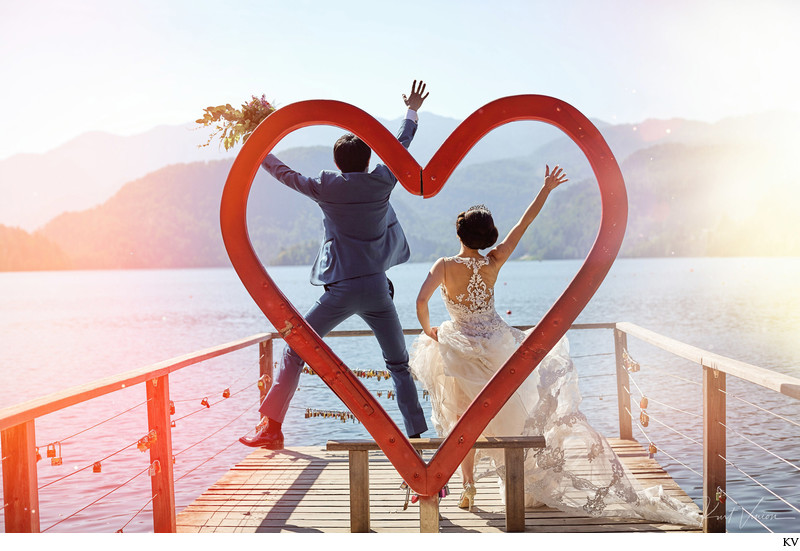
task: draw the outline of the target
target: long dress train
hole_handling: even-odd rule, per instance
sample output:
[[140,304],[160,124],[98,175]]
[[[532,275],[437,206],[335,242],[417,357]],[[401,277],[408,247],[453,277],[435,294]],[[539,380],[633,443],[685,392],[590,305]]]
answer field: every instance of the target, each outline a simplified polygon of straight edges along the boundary
[[[580,515],[642,518],[653,521],[700,526],[701,518],[696,506],[684,504],[666,494],[660,486],[643,489],[622,464],[605,438],[593,429],[579,409],[581,398],[578,386],[578,377],[569,354],[568,342],[565,336],[558,342],[483,431],[483,436],[544,435],[547,447],[539,450],[527,450],[525,462],[525,487],[526,507],[544,505]],[[441,292],[451,319],[441,324],[438,330],[438,342],[422,333],[412,347],[410,365],[413,375],[429,393],[434,427],[440,436],[446,436],[474,398],[528,335],[508,325],[495,311],[493,290],[484,283],[479,270],[489,262],[486,258],[451,257],[447,259],[464,264],[473,270],[467,293],[451,299],[442,285]],[[479,450],[476,459],[476,479],[495,474],[504,482],[503,450]],[[491,459],[488,468],[480,459],[487,456]]]

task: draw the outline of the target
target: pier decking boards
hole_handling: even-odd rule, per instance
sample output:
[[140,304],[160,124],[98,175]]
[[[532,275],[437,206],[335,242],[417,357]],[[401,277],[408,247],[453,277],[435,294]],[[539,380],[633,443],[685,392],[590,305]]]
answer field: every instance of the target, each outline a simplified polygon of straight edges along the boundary
[[[279,451],[255,450],[177,516],[177,532],[350,532],[348,458],[347,452],[330,452],[320,447],[296,447]],[[371,532],[420,532],[419,505],[411,504],[403,511],[405,492],[399,489],[401,478],[381,452],[370,452],[370,500]],[[505,516],[496,478],[488,477],[477,482],[478,492],[472,512],[457,507],[462,482],[458,471],[450,481],[451,494],[440,502],[439,532],[505,532]],[[638,532],[701,531],[683,526],[627,519],[580,517],[545,507],[525,510],[526,532]],[[670,495],[688,504],[692,501],[637,441],[608,439],[615,451],[644,487],[661,484]]]

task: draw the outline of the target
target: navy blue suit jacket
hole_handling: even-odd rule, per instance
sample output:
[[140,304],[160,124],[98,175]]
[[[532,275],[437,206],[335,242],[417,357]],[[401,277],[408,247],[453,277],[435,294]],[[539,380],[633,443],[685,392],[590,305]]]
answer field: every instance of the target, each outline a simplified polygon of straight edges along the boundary
[[[323,214],[323,241],[312,268],[311,283],[315,285],[323,285],[360,276],[384,272],[393,266],[407,261],[410,253],[404,233],[389,200],[397,180],[385,165],[377,165],[371,172],[355,173],[342,173],[334,171],[322,171],[317,178],[306,177],[291,169],[270,153],[262,163],[263,168],[283,184],[309,197],[319,205]],[[417,129],[417,123],[409,119],[404,119],[397,138],[407,149]]]

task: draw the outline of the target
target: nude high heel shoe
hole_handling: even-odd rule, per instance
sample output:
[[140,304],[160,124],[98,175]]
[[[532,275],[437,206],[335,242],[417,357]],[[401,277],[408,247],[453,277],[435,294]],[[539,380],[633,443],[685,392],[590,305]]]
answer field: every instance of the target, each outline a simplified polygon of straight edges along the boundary
[[474,484],[470,483],[464,483],[464,489],[461,494],[459,501],[458,508],[465,508],[471,511],[474,503],[474,499],[476,494],[476,489]]

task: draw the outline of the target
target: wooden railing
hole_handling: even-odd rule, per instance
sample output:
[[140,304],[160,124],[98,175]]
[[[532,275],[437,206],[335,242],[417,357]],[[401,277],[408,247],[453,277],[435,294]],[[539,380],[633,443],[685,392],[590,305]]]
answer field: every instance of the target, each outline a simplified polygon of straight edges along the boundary
[[725,500],[717,497],[726,493],[726,374],[800,400],[800,379],[735,360],[683,343],[627,322],[615,323],[614,334],[616,361],[620,439],[633,439],[630,409],[630,387],[629,372],[625,365],[625,354],[627,350],[627,337],[632,336],[660,349],[698,364],[702,367],[703,406],[703,527],[705,532],[726,532],[726,511]]
[[[41,416],[139,384],[145,384],[149,430],[156,433],[155,445],[150,447],[150,463],[158,462],[161,468],[151,478],[154,532],[174,532],[176,528],[169,398],[169,374],[198,363],[254,345],[259,344],[259,386],[262,398],[272,384],[273,341],[280,338],[280,333],[262,333],[233,342],[199,351],[0,410],[0,444],[3,458],[2,465],[6,532],[40,532],[38,482],[35,451],[35,420]],[[725,504],[712,510],[717,489],[725,490],[725,375],[729,374],[800,400],[800,379],[795,378],[717,355],[663,336],[629,323],[573,324],[571,330],[614,329],[620,438],[633,440],[630,410],[629,375],[624,362],[628,334],[673,354],[698,363],[703,367],[704,419],[704,530],[712,532],[725,530]],[[327,337],[363,337],[372,335],[371,331],[333,331]],[[418,335],[420,329],[404,329],[404,335]],[[533,326],[515,326],[523,331]]]
[[151,466],[157,462],[160,467],[151,478],[154,532],[176,532],[175,517],[173,462],[169,399],[169,374],[192,365],[257,344],[260,348],[259,369],[266,381],[271,381],[272,343],[277,333],[263,333],[223,345],[206,349],[70,389],[0,410],[0,442],[3,458],[2,462],[5,522],[5,532],[40,532],[37,465],[35,439],[35,420],[44,415],[139,384],[144,384],[146,389],[148,425],[150,433],[155,432],[156,438],[149,450]]

